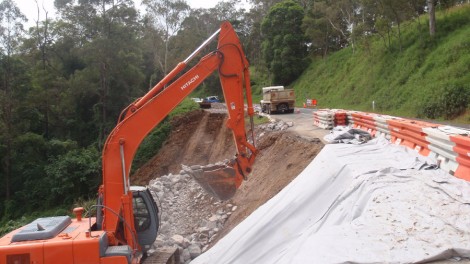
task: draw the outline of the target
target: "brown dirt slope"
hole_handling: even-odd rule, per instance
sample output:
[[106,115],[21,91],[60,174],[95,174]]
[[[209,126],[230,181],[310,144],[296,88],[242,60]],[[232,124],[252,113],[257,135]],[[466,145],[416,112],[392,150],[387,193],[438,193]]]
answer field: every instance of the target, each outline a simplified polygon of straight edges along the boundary
[[[304,169],[314,158],[324,145],[317,139],[306,139],[288,131],[267,132],[256,129],[257,140],[256,144],[259,152],[252,172],[233,198],[229,202],[237,206],[237,210],[229,217],[217,238],[222,237],[260,206],[275,195]],[[190,165],[204,165],[217,162],[227,158],[232,158],[235,153],[232,132],[225,127],[226,115],[219,113],[212,113],[205,111],[195,111],[174,121],[171,135],[158,154],[133,175],[133,184],[147,185],[150,180],[170,173],[177,174],[181,171],[181,164]]]
[[[273,197],[295,178],[317,155],[324,145],[318,140],[309,140],[289,132],[278,131],[266,134],[259,139],[259,143],[257,147],[259,151],[253,171],[246,182],[245,181],[232,199],[232,203],[238,206],[238,208],[227,221],[218,236],[219,240],[221,238],[242,221],[260,206]],[[216,239],[212,245],[216,243]]]
[[146,186],[150,180],[171,173],[176,174],[180,172],[181,168],[181,164],[188,165],[205,165],[233,157],[236,152],[232,138],[231,132],[225,125],[226,115],[222,113],[212,113],[202,110],[198,110],[177,118],[172,121],[172,132],[157,155],[134,173],[131,177],[132,184]]

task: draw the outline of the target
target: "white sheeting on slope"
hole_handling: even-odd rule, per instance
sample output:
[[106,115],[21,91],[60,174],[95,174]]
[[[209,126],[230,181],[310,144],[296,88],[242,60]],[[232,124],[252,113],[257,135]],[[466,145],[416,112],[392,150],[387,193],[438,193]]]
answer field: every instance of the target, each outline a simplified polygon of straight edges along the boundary
[[349,262],[364,263],[402,263],[444,259],[454,256],[470,257],[470,183],[457,179],[441,170],[418,170],[427,162],[432,162],[403,147],[392,145],[382,139],[375,139],[363,145],[349,145],[343,144],[327,145],[307,168],[277,195],[260,207],[209,250],[190,263],[215,263],[219,264],[234,263],[339,263]]

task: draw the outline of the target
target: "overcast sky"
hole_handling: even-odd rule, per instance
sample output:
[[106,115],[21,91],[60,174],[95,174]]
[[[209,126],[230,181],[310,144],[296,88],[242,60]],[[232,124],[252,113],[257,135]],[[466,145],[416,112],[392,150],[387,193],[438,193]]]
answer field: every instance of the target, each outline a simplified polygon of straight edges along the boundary
[[[20,9],[23,14],[28,18],[28,25],[33,25],[35,20],[37,20],[37,11],[36,4],[34,0],[13,0]],[[215,6],[220,0],[186,0],[192,8],[210,8]],[[54,17],[55,13],[54,4],[53,6],[54,0],[38,0],[39,4],[43,4],[45,8],[48,12],[49,17]],[[134,0],[136,7],[140,6],[140,0]],[[44,13],[41,14],[41,19],[45,19]]]

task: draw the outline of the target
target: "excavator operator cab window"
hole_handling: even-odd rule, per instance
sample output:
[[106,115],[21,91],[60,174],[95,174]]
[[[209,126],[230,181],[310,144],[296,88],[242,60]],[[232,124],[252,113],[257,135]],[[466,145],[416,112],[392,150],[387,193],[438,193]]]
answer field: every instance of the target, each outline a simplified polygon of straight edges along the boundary
[[133,198],[134,220],[134,221],[136,232],[141,232],[146,230],[149,228],[151,221],[149,211],[143,197],[139,196]]
[[130,190],[132,191],[133,195],[133,205],[134,221],[134,225],[137,235],[137,239],[142,248],[144,252],[151,248],[157,236],[158,231],[159,227],[159,221],[158,208],[152,195],[148,189],[144,187],[136,186],[131,186]]

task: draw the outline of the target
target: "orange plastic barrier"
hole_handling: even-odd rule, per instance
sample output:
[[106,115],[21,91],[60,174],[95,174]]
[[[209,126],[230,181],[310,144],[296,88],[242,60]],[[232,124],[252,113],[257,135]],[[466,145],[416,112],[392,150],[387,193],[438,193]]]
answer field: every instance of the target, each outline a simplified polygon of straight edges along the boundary
[[351,115],[353,119],[353,127],[361,129],[367,131],[374,137],[377,131],[376,123],[374,119],[374,114],[365,113],[361,112],[353,112],[355,113],[351,113]]
[[444,127],[435,127],[431,128],[427,127],[428,128],[423,128],[423,132],[426,133],[426,141],[430,143],[428,146],[431,151],[430,156],[436,159],[439,163],[440,168],[454,175],[459,165],[457,161],[458,154],[454,151],[455,143],[451,141],[450,137],[453,132],[451,128],[447,129]]
[[334,115],[334,120],[335,126],[346,126],[348,122],[347,118],[347,113],[344,111],[336,111]]
[[390,140],[391,138],[389,126],[387,122],[388,120],[393,119],[399,119],[399,118],[391,116],[383,115],[375,115],[374,118],[376,126],[377,132],[375,135],[375,137],[379,137],[380,136]]
[[457,177],[470,181],[470,132],[465,130],[454,127],[443,126],[427,122],[406,119],[390,116],[385,116],[376,114],[353,111],[347,111],[347,122],[354,127],[367,131],[376,137],[383,136],[395,144],[402,145],[415,150],[423,156],[429,156],[438,160],[439,167],[444,170]]
[[423,128],[432,127],[437,127],[437,125],[430,123],[426,122],[403,119],[399,120],[394,120],[393,119],[386,121],[388,122],[391,135],[391,142],[397,144],[403,145],[408,147],[414,149],[424,156],[428,156],[430,154],[429,143],[426,139],[427,134],[423,132]]
[[334,112],[328,109],[323,109],[313,112],[314,124],[314,125],[323,129],[331,129],[335,126],[334,117]]
[[456,159],[459,165],[454,175],[457,177],[470,181],[470,137],[468,136],[464,136],[459,135],[455,136],[450,136],[450,140],[456,144],[454,148],[453,147],[454,150],[458,155]]

